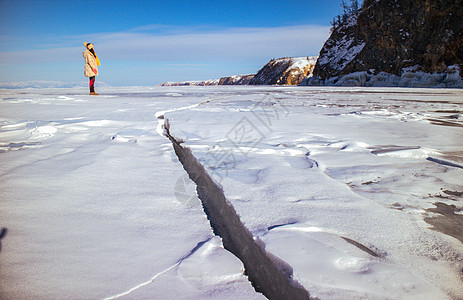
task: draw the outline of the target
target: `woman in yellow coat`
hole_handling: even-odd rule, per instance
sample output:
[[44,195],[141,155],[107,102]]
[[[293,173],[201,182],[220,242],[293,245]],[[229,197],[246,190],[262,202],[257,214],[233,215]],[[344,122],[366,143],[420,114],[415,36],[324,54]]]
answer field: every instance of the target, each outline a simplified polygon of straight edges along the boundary
[[90,95],[97,95],[99,94],[95,92],[94,86],[95,82],[95,78],[98,74],[98,65],[100,65],[99,59],[98,58],[95,53],[94,49],[94,45],[91,43],[87,43],[87,42],[83,44],[87,49],[83,52],[83,56],[85,59],[85,70],[84,75],[90,79]]

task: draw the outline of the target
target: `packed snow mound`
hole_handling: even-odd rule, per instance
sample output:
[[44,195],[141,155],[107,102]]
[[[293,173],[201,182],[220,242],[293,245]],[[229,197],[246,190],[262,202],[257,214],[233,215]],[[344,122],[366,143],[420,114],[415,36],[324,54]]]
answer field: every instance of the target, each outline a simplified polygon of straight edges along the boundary
[[374,70],[370,71],[363,71],[351,73],[340,77],[332,77],[322,81],[320,78],[312,77],[304,79],[300,85],[313,86],[318,86],[322,85],[329,86],[355,86],[378,87],[414,87],[449,88],[463,88],[463,81],[460,74],[461,71],[458,65],[450,66],[446,72],[438,73],[427,73],[420,71],[415,71],[405,68],[400,76],[384,72],[374,73]]

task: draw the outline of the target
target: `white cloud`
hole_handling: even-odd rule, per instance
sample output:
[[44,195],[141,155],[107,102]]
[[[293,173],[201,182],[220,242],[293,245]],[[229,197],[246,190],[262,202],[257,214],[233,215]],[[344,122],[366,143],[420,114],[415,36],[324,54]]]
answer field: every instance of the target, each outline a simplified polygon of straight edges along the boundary
[[264,57],[296,56],[317,55],[329,33],[329,27],[307,25],[303,26],[279,27],[275,28],[236,28],[205,32],[192,32],[169,35],[129,32],[113,34],[101,37],[100,44],[98,45],[99,51],[103,52],[111,59],[134,59],[168,61],[219,61],[223,60],[242,61],[250,61]]
[[182,62],[201,62],[232,61],[249,62],[257,59],[287,56],[302,56],[317,55],[329,33],[329,27],[312,25],[302,25],[300,26],[293,26],[269,28],[238,28],[211,30],[206,30],[202,28],[184,28],[160,26],[155,26],[140,28],[125,32],[97,34],[89,36],[63,37],[62,47],[55,46],[47,49],[43,49],[12,52],[0,52],[0,64],[8,64],[36,63],[81,60],[81,53],[84,49],[82,45],[83,41],[90,41],[94,43],[97,51],[103,60],[134,60]]

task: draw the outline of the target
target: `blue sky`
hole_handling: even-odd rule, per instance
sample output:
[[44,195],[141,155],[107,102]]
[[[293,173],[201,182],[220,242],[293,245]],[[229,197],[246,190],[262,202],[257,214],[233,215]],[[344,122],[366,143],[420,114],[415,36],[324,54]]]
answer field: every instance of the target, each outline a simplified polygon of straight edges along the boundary
[[83,42],[92,42],[101,61],[100,74],[97,79],[112,85],[154,85],[166,81],[201,80],[218,78],[230,75],[255,73],[271,58],[294,56],[316,56],[329,34],[330,20],[340,12],[340,0],[312,1],[308,0],[264,1],[181,1],[177,0],[161,1],[120,1],[76,0],[72,1],[56,0],[0,0],[0,82],[48,81],[79,82],[86,80],[83,74]]

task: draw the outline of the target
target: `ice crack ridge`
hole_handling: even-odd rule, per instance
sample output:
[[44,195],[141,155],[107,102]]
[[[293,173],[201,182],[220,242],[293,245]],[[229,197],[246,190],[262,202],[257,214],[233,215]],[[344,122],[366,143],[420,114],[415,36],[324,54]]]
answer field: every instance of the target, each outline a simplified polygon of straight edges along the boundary
[[264,243],[258,239],[254,239],[250,231],[244,226],[234,208],[226,199],[222,189],[209,175],[203,166],[192,153],[190,149],[182,146],[180,141],[170,134],[168,119],[164,119],[164,133],[172,143],[175,152],[190,178],[196,185],[196,189],[206,215],[215,234],[221,237],[225,249],[233,254],[242,261],[246,274],[256,291],[261,293],[269,299],[309,299],[309,292],[300,284],[292,278],[292,268],[285,262],[265,250]]
[[427,159],[426,160],[437,163],[443,165],[453,167],[459,168],[463,169],[463,166],[458,164],[447,161],[440,159],[439,159],[432,157],[427,157]]

